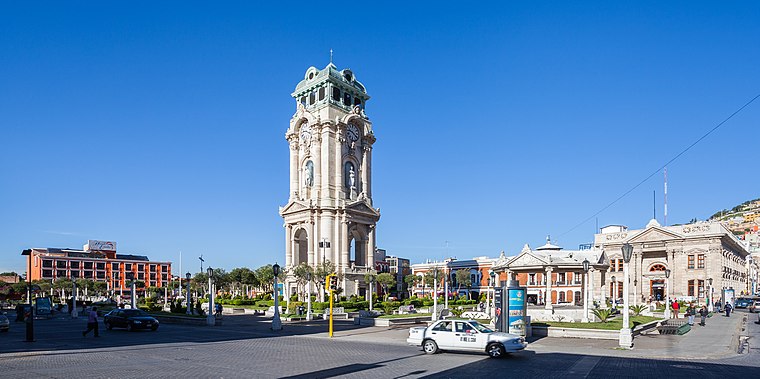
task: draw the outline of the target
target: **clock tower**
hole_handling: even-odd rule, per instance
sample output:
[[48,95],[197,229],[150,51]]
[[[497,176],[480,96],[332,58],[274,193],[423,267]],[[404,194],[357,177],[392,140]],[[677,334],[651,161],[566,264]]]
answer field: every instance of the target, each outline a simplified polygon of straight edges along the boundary
[[[304,263],[315,269],[322,265],[334,265],[344,295],[363,294],[367,286],[363,276],[375,267],[376,224],[380,217],[379,209],[373,208],[371,171],[372,149],[375,139],[371,123],[364,111],[369,95],[350,69],[339,70],[332,62],[321,70],[310,66],[292,94],[296,101],[296,111],[290,121],[285,137],[289,144],[290,158],[290,186],[288,203],[279,209],[285,226],[285,266],[288,273],[285,283],[285,297],[296,293],[303,294],[306,289],[298,285],[294,272],[295,267]],[[321,287],[311,287],[315,293]]]

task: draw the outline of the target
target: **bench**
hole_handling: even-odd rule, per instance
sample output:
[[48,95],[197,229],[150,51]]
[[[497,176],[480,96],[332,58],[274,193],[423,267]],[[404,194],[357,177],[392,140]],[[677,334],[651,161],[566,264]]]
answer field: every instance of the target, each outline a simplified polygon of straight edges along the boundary
[[657,328],[660,334],[679,335],[685,334],[690,331],[691,327],[686,320],[682,320],[670,319],[662,322]]
[[[344,307],[334,307],[333,310],[333,318],[348,319],[348,313],[344,311]],[[323,317],[325,319],[329,319],[330,315],[330,310],[331,309],[327,308],[324,310]]]

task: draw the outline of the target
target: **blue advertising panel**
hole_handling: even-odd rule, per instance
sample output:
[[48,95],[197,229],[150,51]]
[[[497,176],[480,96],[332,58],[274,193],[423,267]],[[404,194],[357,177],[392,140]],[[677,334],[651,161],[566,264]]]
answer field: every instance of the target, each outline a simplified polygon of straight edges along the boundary
[[508,288],[508,314],[507,318],[508,328],[508,332],[511,334],[526,336],[526,327],[525,323],[526,313],[526,292],[525,288]]

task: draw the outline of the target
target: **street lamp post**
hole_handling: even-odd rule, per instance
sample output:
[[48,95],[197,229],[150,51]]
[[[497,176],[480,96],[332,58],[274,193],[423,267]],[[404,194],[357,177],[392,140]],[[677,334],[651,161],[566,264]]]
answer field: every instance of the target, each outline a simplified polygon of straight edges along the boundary
[[26,337],[25,342],[35,342],[34,337],[34,310],[32,304],[32,293],[33,291],[31,279],[32,257],[32,249],[26,249],[22,251],[22,255],[29,255],[28,264],[26,276],[27,287],[28,293],[27,291],[29,310],[30,310],[28,320],[25,316],[24,320],[26,323]]
[[612,291],[612,305],[615,306],[617,305],[617,294],[618,296],[617,287],[617,283],[615,275],[611,276],[611,282],[610,286]]
[[129,272],[129,276],[131,281],[131,309],[135,309],[137,308],[136,289],[136,282],[134,279],[134,274]]
[[712,278],[708,278],[707,280],[708,284],[708,292],[709,294],[707,302],[708,312],[713,312],[714,311],[714,307],[713,302],[714,304],[713,293],[713,289],[712,284],[713,280]]
[[495,306],[494,304],[495,300],[495,296],[496,278],[495,280],[496,273],[492,270],[491,269],[489,274],[491,281],[491,291],[489,305],[489,314],[488,312],[489,317],[493,317],[494,315],[494,310]]
[[191,297],[190,294],[190,285],[191,273],[187,272],[186,275],[186,303],[187,305],[186,314],[191,315],[192,315]]
[[276,262],[273,267],[274,281],[274,314],[271,329],[274,331],[278,331],[282,329],[282,325],[280,317],[279,300],[279,295],[277,285],[277,280],[280,273],[280,267]]
[[436,321],[438,316],[437,315],[438,311],[437,306],[437,289],[438,269],[436,265],[434,268],[434,273],[433,294],[433,308],[432,321]]
[[581,321],[585,323],[589,322],[588,312],[589,314],[588,299],[588,274],[590,262],[586,258],[583,262],[584,278],[584,296],[583,300],[584,306],[584,311],[583,316]]
[[624,348],[631,348],[633,344],[633,337],[631,332],[629,314],[629,264],[633,250],[633,246],[625,242],[621,248],[623,256],[624,262],[623,298],[623,325],[620,331],[619,345]]
[[[73,308],[71,314],[71,318],[74,319],[78,318],[77,301],[77,290],[76,279],[75,279],[71,281],[73,286],[72,291],[72,297],[73,295],[72,302],[72,306]],[[31,296],[31,291],[30,294]]]
[[448,269],[448,267],[444,268],[444,272],[446,276],[444,280],[444,290],[445,294],[444,303],[444,308],[447,309],[449,308],[448,304],[449,296],[449,286],[450,273]]
[[207,326],[215,326],[215,317],[214,313],[215,309],[214,298],[214,291],[213,287],[214,273],[212,267],[208,267],[207,270],[208,279],[209,287],[209,304],[207,318]]
[[[375,276],[374,274],[370,276],[369,291],[369,311],[371,312],[373,309],[373,290],[375,286]],[[384,293],[384,298],[388,295]]]
[[[307,311],[306,318],[307,322],[312,320],[311,307],[311,286],[312,276],[311,272],[307,272],[306,274],[307,286]],[[370,311],[371,309],[371,302],[370,304]]]
[[669,281],[668,279],[670,275],[671,271],[670,269],[666,269],[665,272],[665,278],[666,276],[665,285],[665,308],[664,317],[668,320],[671,316],[670,308],[669,295]]

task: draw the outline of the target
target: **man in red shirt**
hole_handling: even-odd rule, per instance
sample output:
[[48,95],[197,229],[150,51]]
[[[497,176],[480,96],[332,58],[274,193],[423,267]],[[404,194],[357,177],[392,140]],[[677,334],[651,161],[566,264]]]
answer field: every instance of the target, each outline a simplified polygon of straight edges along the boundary
[[674,300],[672,306],[672,307],[674,314],[674,318],[678,318],[680,306],[677,300]]

